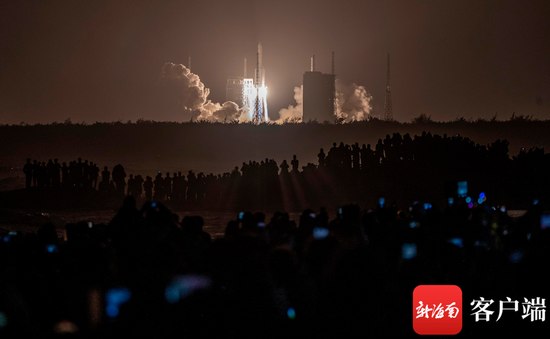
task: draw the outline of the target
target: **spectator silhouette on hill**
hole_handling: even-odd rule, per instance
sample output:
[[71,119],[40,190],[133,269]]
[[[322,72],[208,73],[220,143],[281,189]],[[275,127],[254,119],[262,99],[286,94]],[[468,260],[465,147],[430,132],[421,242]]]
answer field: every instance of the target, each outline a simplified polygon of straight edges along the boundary
[[163,195],[164,193],[163,199],[169,199],[171,198],[172,190],[172,179],[169,172],[167,172],[164,180],[163,191]]
[[24,165],[23,170],[24,174],[25,173],[26,183],[26,187],[28,190],[31,186],[33,175],[33,166],[31,163],[31,159],[29,158],[27,158],[27,163]]
[[162,177],[161,171],[159,171],[155,178],[154,183],[153,181],[154,187],[154,192],[153,199],[156,200],[161,200],[163,195],[163,189],[164,181]]
[[359,170],[360,168],[360,152],[361,154],[360,148],[358,143],[355,143],[352,147],[351,156],[352,154],[353,162],[353,167],[355,170]]
[[126,174],[122,165],[118,164],[113,168],[112,177],[114,182],[116,186],[116,190],[119,194],[123,196],[125,191],[126,182],[125,181]]
[[280,166],[281,169],[280,174],[283,175],[289,174],[289,166],[286,160],[283,160],[283,161]]
[[292,162],[291,160],[292,170],[294,172],[298,172],[299,165],[299,161],[297,159],[296,155],[294,155],[293,158]]
[[60,165],[57,158],[55,158],[51,168],[52,186],[58,189],[61,185],[61,163]]
[[110,171],[108,171],[108,167],[106,166],[105,166],[103,171],[102,172],[102,181],[109,183],[110,179]]
[[40,168],[39,170],[40,164],[36,162],[38,161],[35,158],[33,161],[32,170],[32,174],[33,186],[36,187],[37,185],[37,184],[39,173]]
[[66,163],[67,162],[63,162],[62,165],[61,169],[62,175],[62,185],[65,189],[66,188],[70,187],[69,172],[69,168]]
[[153,197],[153,184],[152,179],[150,176],[146,176],[146,179],[144,183],[143,184],[143,188],[145,192],[145,199],[148,201],[152,201]]
[[323,148],[321,148],[319,153],[318,156],[318,161],[319,167],[323,167],[326,166],[326,156],[323,150]]
[[89,169],[90,177],[91,187],[95,189],[97,188],[97,183],[99,175],[99,169],[98,165],[91,162],[90,165],[90,171]]

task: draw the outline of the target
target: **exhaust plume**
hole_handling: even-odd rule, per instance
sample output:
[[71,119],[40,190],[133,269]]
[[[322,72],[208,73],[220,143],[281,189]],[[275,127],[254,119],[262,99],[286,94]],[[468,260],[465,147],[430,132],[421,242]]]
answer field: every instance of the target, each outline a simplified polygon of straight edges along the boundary
[[[348,122],[364,120],[369,116],[372,110],[371,101],[372,97],[363,86],[359,86],[355,84],[347,85],[342,84],[336,79],[336,115],[334,118],[342,119],[343,122]],[[274,121],[277,123],[290,122],[301,122],[303,115],[303,86],[294,88],[296,105],[292,105],[279,111],[279,120]]]
[[366,119],[372,110],[372,106],[370,104],[372,97],[363,86],[358,86],[354,83],[348,86],[336,81],[336,115],[338,119],[343,119],[344,122],[360,121]]
[[294,98],[296,102],[296,105],[289,105],[288,108],[284,108],[279,111],[279,120],[274,121],[280,124],[284,122],[302,122],[303,112],[303,86],[294,88]]
[[210,91],[200,80],[199,76],[193,73],[184,65],[167,62],[162,69],[159,84],[168,100],[175,102],[178,110],[183,113],[183,119],[202,120],[217,122],[230,122],[240,118],[242,111],[236,103],[228,101],[222,104],[212,102],[208,98]]

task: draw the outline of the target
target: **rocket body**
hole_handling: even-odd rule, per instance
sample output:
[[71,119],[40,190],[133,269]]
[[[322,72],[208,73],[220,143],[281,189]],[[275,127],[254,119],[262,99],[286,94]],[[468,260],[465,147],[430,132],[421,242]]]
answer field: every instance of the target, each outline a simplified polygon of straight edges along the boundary
[[254,112],[252,121],[256,123],[265,122],[269,121],[268,117],[267,102],[267,88],[265,85],[265,71],[263,67],[263,51],[261,43],[259,43],[257,53],[257,64],[255,72],[255,80],[256,96],[254,108]]
[[262,46],[260,42],[258,45],[258,61],[259,65],[258,65],[260,69],[262,68],[263,64],[263,55]]

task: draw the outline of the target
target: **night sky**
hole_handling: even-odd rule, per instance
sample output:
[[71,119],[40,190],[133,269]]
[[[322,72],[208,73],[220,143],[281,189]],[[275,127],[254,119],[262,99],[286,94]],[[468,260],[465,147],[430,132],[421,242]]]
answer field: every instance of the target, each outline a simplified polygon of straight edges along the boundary
[[309,70],[311,53],[316,53],[317,70],[328,73],[331,69],[331,50],[336,52],[336,73],[340,82],[361,85],[372,95],[372,116],[383,116],[386,74],[386,54],[391,53],[392,68],[393,112],[395,120],[408,122],[423,112],[435,120],[448,121],[462,116],[488,119],[498,112],[498,119],[508,119],[512,113],[533,115],[537,119],[550,119],[550,1],[387,1],[304,1],[298,0],[248,1],[244,0],[228,1],[41,1],[5,0],[0,3],[0,123],[46,123],[70,118],[74,122],[85,122],[148,119],[181,121],[182,117],[159,106],[158,83],[162,66],[167,62],[187,64],[188,55],[192,55],[192,70],[211,91],[210,100],[221,103],[225,102],[225,85],[228,76],[242,76],[243,57],[248,57],[248,74],[253,74],[257,43],[261,42],[263,46],[270,119],[277,119],[279,110],[293,103],[294,87],[302,84],[303,71]]

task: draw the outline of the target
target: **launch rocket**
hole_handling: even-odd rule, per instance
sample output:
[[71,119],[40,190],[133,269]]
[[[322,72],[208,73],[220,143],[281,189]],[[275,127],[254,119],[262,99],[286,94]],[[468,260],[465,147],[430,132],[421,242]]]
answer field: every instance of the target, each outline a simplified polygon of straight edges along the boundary
[[257,57],[257,66],[255,72],[255,85],[261,86],[265,84],[265,71],[263,67],[263,51],[261,43],[258,44]]
[[264,122],[268,122],[267,97],[267,88],[265,85],[265,71],[263,67],[263,51],[261,43],[258,44],[257,59],[257,64],[255,72],[255,78],[256,98],[254,107],[253,122],[257,123]]

